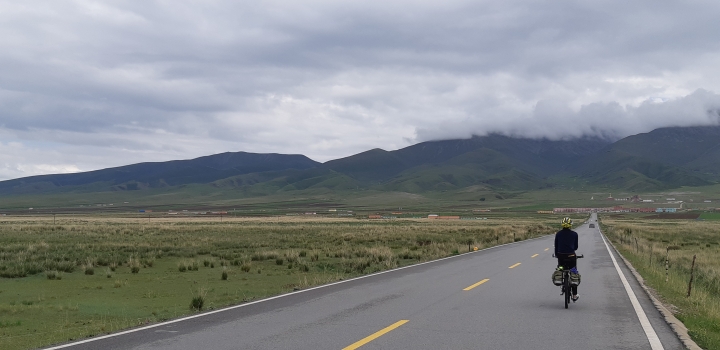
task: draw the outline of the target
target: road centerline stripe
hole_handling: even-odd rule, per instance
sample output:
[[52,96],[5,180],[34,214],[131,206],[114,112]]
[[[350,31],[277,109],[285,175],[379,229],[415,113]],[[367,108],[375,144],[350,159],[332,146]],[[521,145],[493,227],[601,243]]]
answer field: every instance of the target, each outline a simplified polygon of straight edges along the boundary
[[490,280],[488,279],[484,279],[474,284],[463,289],[464,291],[468,291]]
[[516,267],[520,265],[521,265],[521,263],[517,263],[509,267],[511,269]]
[[350,345],[341,350],[353,350],[357,349],[375,339],[401,326],[410,320],[401,320],[385,328]]
[[659,338],[646,315],[635,294],[619,266],[602,232],[601,237],[611,258],[615,268],[628,295],[635,312],[639,319],[641,325],[651,346],[651,350],[665,350]]
[[533,258],[534,258],[538,256],[540,254],[535,254],[530,257]]
[[548,248],[547,248],[543,251],[548,251],[550,249]]

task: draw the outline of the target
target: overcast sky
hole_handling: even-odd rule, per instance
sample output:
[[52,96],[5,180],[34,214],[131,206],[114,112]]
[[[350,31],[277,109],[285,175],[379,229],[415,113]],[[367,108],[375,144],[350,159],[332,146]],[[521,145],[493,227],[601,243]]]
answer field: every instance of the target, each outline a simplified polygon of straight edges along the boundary
[[320,162],[375,148],[393,150],[426,140],[462,138],[494,132],[526,137],[568,138],[589,135],[617,138],[666,126],[717,125],[720,105],[720,3],[716,1],[412,1],[65,1],[57,0],[25,2],[0,0],[0,179],[61,172],[84,171],[145,161],[184,159],[228,151],[304,154]]

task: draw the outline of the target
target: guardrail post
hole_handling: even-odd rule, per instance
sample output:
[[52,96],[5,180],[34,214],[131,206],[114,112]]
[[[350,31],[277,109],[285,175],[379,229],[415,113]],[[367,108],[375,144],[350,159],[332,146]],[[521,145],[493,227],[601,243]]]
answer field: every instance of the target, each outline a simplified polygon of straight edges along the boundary
[[691,267],[691,273],[688,288],[687,297],[690,297],[691,293],[692,284],[694,276],[694,268],[696,257],[696,255],[694,255]]
[[666,280],[665,282],[667,283],[669,279],[669,247],[670,249],[669,245],[666,249],[665,269],[666,271]]

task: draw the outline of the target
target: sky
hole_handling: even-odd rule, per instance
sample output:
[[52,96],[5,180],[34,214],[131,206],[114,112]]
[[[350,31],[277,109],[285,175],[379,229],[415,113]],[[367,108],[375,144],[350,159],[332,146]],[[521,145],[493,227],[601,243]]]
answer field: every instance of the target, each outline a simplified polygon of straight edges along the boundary
[[720,2],[716,1],[463,1],[203,1],[0,1],[0,180],[43,174],[85,171],[140,162],[184,159],[230,151],[301,154],[322,162],[377,148],[395,150],[423,141],[460,138],[497,133],[519,137],[558,139],[593,136],[615,139],[668,126],[718,125],[720,118]]

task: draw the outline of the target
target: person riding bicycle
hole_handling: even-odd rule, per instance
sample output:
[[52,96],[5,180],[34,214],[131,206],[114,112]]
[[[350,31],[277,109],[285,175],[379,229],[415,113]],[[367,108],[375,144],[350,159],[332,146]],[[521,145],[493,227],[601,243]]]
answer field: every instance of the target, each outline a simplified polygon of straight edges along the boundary
[[[555,238],[554,249],[555,255],[558,260],[558,269],[570,269],[571,272],[577,274],[577,257],[575,253],[579,246],[578,243],[578,234],[572,230],[572,219],[566,217],[561,221],[562,229],[556,233]],[[579,297],[577,290],[577,285],[572,285],[572,300],[577,301]]]

